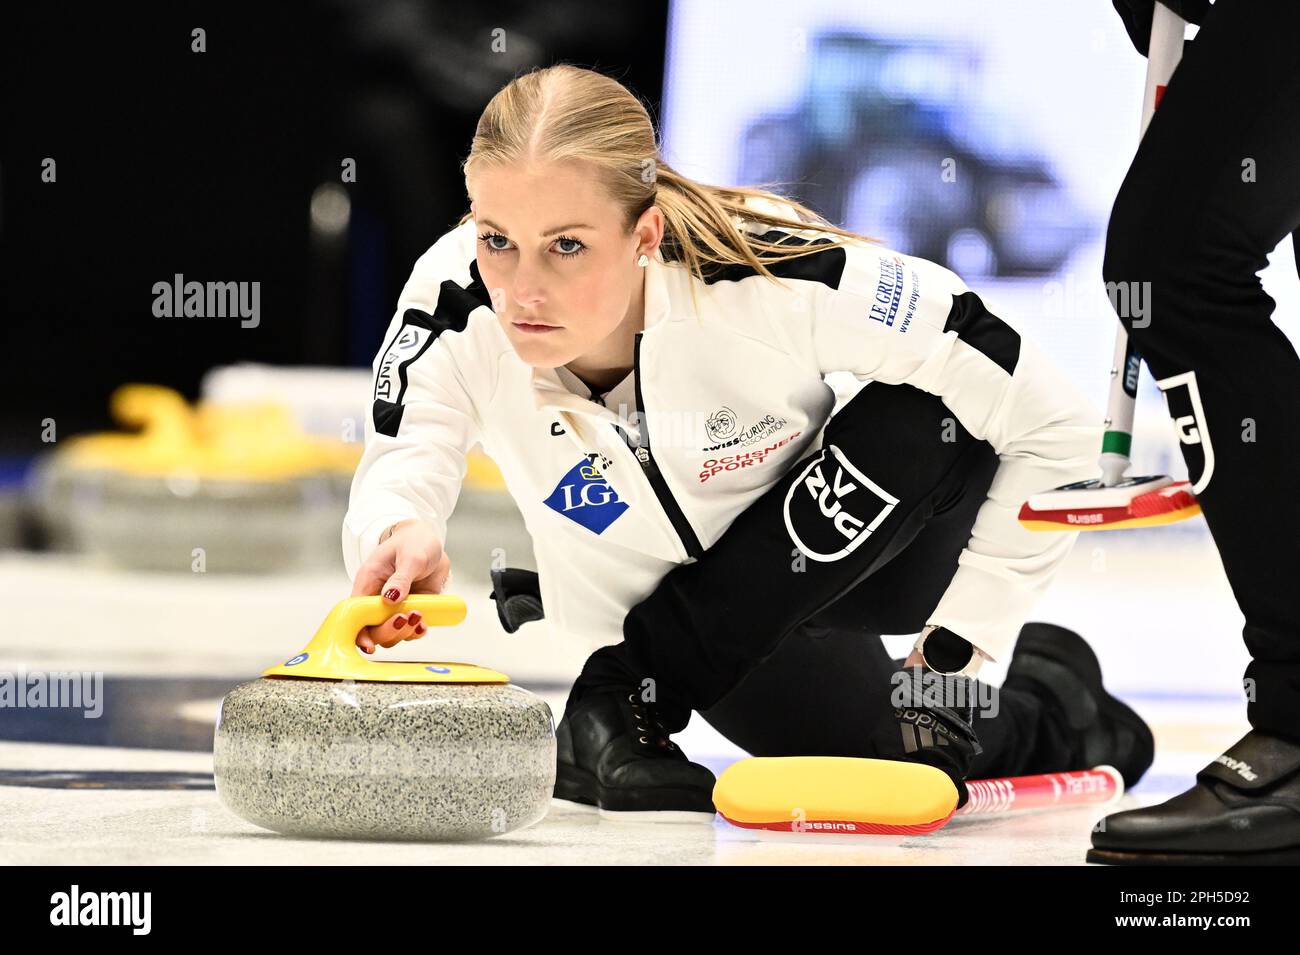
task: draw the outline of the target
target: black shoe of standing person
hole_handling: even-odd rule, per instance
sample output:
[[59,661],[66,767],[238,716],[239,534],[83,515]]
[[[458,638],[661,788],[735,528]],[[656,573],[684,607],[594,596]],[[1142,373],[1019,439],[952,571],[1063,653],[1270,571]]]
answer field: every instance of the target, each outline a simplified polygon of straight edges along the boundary
[[557,728],[557,773],[554,798],[594,807],[609,813],[661,812],[659,819],[670,820],[669,813],[688,813],[701,820],[711,820],[714,812],[712,793],[716,779],[708,768],[689,761],[664,729],[654,702],[644,701],[637,690],[629,688],[588,692],[564,715]]
[[1030,622],[1022,626],[1003,685],[1007,687],[1021,687],[1050,702],[1067,726],[1074,747],[1067,770],[1079,770],[1107,764],[1120,771],[1127,790],[1136,784],[1154,760],[1154,740],[1148,725],[1136,712],[1104,689],[1099,661],[1088,643],[1074,631],[1048,623]]
[[1159,865],[1300,865],[1300,743],[1253,730],[1198,773],[1196,786],[1158,805],[1115,813],[1104,818],[1092,835],[1092,847],[1086,857],[1088,863]]
[[967,677],[940,673],[920,665],[897,670],[890,681],[890,710],[871,731],[872,749],[878,758],[924,763],[940,769],[949,776],[958,792],[957,809],[965,805],[969,797],[964,781],[970,770],[974,757],[982,751],[972,724],[977,681]]

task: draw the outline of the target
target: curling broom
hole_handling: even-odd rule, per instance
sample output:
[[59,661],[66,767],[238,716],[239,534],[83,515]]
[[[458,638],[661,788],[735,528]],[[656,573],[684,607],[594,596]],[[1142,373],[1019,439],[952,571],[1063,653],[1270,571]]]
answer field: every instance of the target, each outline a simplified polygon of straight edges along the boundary
[[1123,795],[1124,783],[1119,771],[1105,765],[1087,770],[967,781],[968,802],[957,811],[958,791],[946,773],[928,764],[866,758],[801,756],[745,758],[731,765],[718,777],[712,797],[717,811],[728,823],[741,828],[795,832],[873,835],[921,835],[939,830],[956,816],[985,815],[1113,803]]
[[[1164,475],[1122,477],[1130,464],[1133,417],[1141,360],[1129,339],[1126,328],[1120,322],[1116,340],[1100,464],[1102,478],[1080,481],[1032,496],[1023,505],[1017,518],[1026,529],[1037,531],[1106,530],[1174,523],[1202,513],[1190,483]],[[1166,6],[1155,3],[1140,131],[1144,134],[1168,82],[1182,56],[1186,22]]]

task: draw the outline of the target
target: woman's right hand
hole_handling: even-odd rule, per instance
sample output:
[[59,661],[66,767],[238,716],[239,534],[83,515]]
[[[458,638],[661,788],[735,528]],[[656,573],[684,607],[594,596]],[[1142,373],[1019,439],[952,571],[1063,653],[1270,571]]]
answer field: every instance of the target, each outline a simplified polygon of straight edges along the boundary
[[[358,569],[351,596],[369,596],[382,593],[387,603],[398,604],[411,593],[441,593],[449,577],[450,561],[432,527],[421,521],[413,519],[396,523],[391,532]],[[373,653],[376,645],[389,648],[404,640],[421,638],[426,631],[418,613],[392,615],[381,624],[361,628],[355,642],[366,653]]]

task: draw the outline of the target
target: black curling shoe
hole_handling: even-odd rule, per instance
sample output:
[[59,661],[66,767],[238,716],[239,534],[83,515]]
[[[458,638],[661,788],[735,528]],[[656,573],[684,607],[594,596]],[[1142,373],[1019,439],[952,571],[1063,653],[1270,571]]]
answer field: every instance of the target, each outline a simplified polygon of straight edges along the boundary
[[1150,865],[1262,865],[1300,865],[1300,744],[1253,730],[1198,773],[1196,786],[1158,805],[1107,815],[1092,836],[1092,848],[1085,859],[1091,863]]
[[557,777],[554,792],[555,799],[596,807],[606,813],[655,813],[655,821],[711,821],[714,813],[712,798],[715,776],[705,767],[689,761],[665,732],[652,703],[641,700],[634,689],[588,693],[557,726]]
[[1135,786],[1154,760],[1154,740],[1148,725],[1135,711],[1105,690],[1098,658],[1084,638],[1070,629],[1047,623],[1031,622],[1022,626],[1003,685],[1014,686],[1029,681],[1042,694],[1046,693],[1060,709],[1077,744],[1072,769],[1085,769],[1100,765],[1111,765],[1121,773],[1126,789]]

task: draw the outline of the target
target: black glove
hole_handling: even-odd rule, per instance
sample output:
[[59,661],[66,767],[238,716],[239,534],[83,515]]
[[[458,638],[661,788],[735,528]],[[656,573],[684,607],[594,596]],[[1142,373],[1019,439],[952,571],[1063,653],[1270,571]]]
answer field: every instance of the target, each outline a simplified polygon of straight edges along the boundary
[[[1137,51],[1144,56],[1148,56],[1155,0],[1111,0],[1123,22],[1126,30]],[[1210,0],[1158,0],[1186,21],[1199,26],[1210,8]]]
[[493,587],[490,597],[496,602],[500,622],[507,633],[513,633],[524,623],[545,618],[540,591],[538,574],[533,571],[511,568],[491,569],[490,574]]
[[[969,798],[964,778],[969,773],[973,760],[982,750],[972,726],[976,690],[975,681],[968,677],[940,674],[919,665],[898,670],[891,681],[891,707],[887,715],[871,733],[871,743],[878,758],[924,763],[936,767],[949,775],[958,791],[957,809],[963,807]],[[960,704],[951,706],[933,705],[939,701]]]

